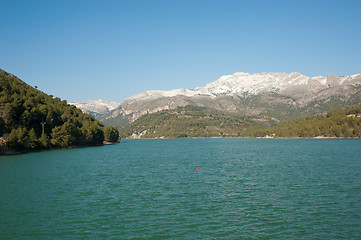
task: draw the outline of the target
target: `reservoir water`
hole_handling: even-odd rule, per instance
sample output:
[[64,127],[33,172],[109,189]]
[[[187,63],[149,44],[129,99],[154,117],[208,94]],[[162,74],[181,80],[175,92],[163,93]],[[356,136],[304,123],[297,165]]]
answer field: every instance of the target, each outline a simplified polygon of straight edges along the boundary
[[0,239],[361,239],[361,140],[311,139],[232,139],[123,140],[120,144],[98,147],[47,151],[21,155],[0,157]]

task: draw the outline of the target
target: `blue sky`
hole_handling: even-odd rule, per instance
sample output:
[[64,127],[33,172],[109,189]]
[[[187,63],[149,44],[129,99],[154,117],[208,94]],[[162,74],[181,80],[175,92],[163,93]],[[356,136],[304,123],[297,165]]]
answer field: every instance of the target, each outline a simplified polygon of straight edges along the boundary
[[179,88],[193,88],[204,85],[217,79],[223,75],[239,72],[259,73],[264,72],[299,72],[308,76],[325,76],[329,74],[348,75],[361,73],[361,1],[341,0],[337,1],[327,0],[276,0],[260,1],[256,0],[242,1],[221,0],[217,1],[188,0],[131,0],[127,1],[55,0],[0,0],[1,17],[0,24],[1,33],[0,42],[0,68],[12,73],[31,85],[45,92],[69,101],[83,101],[97,99],[103,99],[121,102],[127,98],[146,90],[169,90]]

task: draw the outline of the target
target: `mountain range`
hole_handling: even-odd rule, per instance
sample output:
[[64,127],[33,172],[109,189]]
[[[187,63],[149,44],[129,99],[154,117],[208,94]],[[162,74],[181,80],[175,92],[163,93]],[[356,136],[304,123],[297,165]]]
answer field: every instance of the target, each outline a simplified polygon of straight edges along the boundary
[[361,73],[350,76],[340,76],[336,75],[309,77],[296,72],[290,73],[262,73],[252,74],[241,72],[237,72],[231,75],[225,75],[203,87],[198,87],[194,89],[177,89],[169,91],[154,90],[143,92],[127,99],[121,103],[117,103],[101,100],[89,101],[85,103],[72,103],[82,110],[95,116],[106,124],[121,126],[134,121],[143,115],[189,105],[209,108],[228,113],[254,117],[261,121],[270,121],[279,122],[293,119],[307,115],[315,115],[335,109],[343,109],[358,106],[361,102]]

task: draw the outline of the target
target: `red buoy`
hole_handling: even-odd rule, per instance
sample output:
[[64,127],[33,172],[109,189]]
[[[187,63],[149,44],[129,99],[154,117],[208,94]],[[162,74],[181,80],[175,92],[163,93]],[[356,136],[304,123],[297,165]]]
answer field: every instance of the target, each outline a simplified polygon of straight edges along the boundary
[[199,171],[199,167],[197,167],[196,170]]

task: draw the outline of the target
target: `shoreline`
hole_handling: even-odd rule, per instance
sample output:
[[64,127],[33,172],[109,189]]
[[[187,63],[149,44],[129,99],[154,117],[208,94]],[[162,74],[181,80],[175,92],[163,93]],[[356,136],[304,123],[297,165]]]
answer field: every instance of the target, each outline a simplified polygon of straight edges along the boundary
[[234,138],[238,138],[243,139],[241,138],[248,139],[361,139],[361,138],[353,138],[333,137],[326,137],[322,136],[312,137],[238,137],[233,136],[229,137],[193,137],[173,138],[167,138],[163,137],[155,138],[123,138],[120,140],[133,140],[131,139],[138,140],[145,140],[149,139],[150,140],[154,140],[161,139],[159,140],[165,139],[163,140],[172,139],[219,139]]
[[92,147],[96,147],[112,145],[119,144],[119,142],[103,142],[103,144],[99,145],[80,146],[73,146],[65,148],[56,148],[42,149],[32,150],[34,151],[28,150],[18,150],[4,149],[0,149],[0,158],[3,156],[7,156],[24,154],[31,153],[48,151],[57,150],[72,149],[83,148]]

